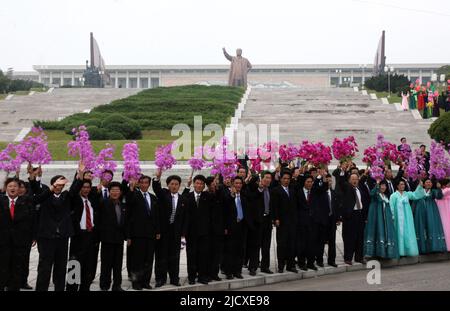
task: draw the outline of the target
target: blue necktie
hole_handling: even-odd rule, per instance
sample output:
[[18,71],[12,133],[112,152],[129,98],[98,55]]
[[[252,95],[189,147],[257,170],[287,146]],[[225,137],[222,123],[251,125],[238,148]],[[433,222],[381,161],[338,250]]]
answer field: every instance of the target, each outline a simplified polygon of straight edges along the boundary
[[146,193],[148,192],[144,193],[144,198],[145,204],[147,208],[147,212],[149,216],[150,215],[151,209],[151,208],[148,201],[147,202],[147,197],[148,193]]
[[237,216],[237,220],[240,221],[243,219],[243,213],[242,206],[240,198],[240,196],[237,196],[236,199]]
[[107,189],[104,189],[104,193],[103,197],[106,201],[108,198],[108,194]]

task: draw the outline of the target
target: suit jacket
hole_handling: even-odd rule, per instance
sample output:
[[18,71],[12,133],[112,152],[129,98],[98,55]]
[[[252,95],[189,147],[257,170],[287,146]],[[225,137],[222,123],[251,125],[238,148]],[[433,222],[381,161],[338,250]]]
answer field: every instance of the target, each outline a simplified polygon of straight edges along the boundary
[[[265,212],[264,197],[264,192],[259,190],[259,178],[254,178],[249,184],[247,189],[247,193],[249,204],[249,213],[252,218],[254,224],[257,225],[262,223]],[[270,208],[270,192],[279,184],[275,181],[273,179],[271,184],[268,188],[269,194],[269,215],[272,219]]]
[[[74,235],[77,235],[81,233],[80,223],[84,210],[85,210],[84,201],[79,194],[83,183],[84,182],[78,179],[72,183],[71,188],[72,193],[74,194],[71,200],[71,217],[73,225],[74,231]],[[97,234],[96,224],[98,216],[98,211],[100,200],[104,200],[100,195],[99,197],[97,191],[91,191],[88,196],[89,201],[93,210],[93,217],[92,222],[94,225],[93,231]]]
[[[389,185],[387,185],[387,188],[385,193],[388,198],[390,198],[390,197],[394,192],[395,194],[396,189],[396,185],[394,181],[395,180],[390,180],[391,183],[393,188],[393,191],[391,191],[390,187],[389,189]],[[386,181],[388,180],[384,179],[385,182],[388,182]]]
[[9,198],[5,195],[0,195],[0,245],[3,246],[7,245],[24,246],[29,245],[34,238],[34,229],[36,224],[35,219],[35,209],[31,197],[27,196],[16,197],[14,213],[14,221],[11,217],[9,205]]
[[211,226],[210,231],[212,235],[219,236],[223,236],[225,231],[225,220],[226,216],[225,201],[225,197],[226,193],[224,187],[220,187],[214,192],[209,192],[212,200],[211,217]]
[[187,220],[188,218],[187,231],[186,236],[190,238],[194,238],[202,236],[206,236],[210,234],[211,222],[211,214],[213,202],[213,198],[210,193],[206,192],[202,192],[200,196],[198,208],[195,201],[194,190],[192,193],[188,188],[184,188],[183,195],[187,203]]
[[308,224],[308,216],[312,218],[310,219],[316,223],[325,225],[328,223],[329,207],[328,197],[327,193],[328,187],[328,183],[324,182],[322,178],[316,178],[313,184],[310,194],[310,203],[307,202],[304,192],[302,187],[299,193],[299,203],[300,211],[299,220],[300,224]]
[[[172,212],[172,195],[169,190],[161,187],[160,181],[153,180],[152,184],[153,190],[157,197],[159,201],[159,213],[160,229],[162,234],[169,232],[170,219]],[[187,205],[185,197],[179,193],[175,215],[174,224],[175,236],[180,237],[186,235],[188,222],[187,221]]]
[[[236,230],[238,224],[237,219],[238,214],[237,213],[237,208],[235,198],[230,194],[225,197],[225,227],[228,236],[232,236],[232,235],[240,232]],[[249,212],[249,208],[247,196],[243,193],[240,194],[241,206],[242,204],[243,219],[240,221],[245,223],[245,229],[254,230],[254,220]]]
[[[345,181],[339,185],[342,192],[341,198],[342,210],[342,215],[344,219],[351,217],[353,211],[356,204],[356,193],[352,185],[346,181]],[[361,197],[362,211],[363,215],[363,219],[366,220],[370,203],[370,195],[368,198],[366,192],[362,186],[363,185],[357,185],[360,192]]]
[[289,187],[289,191],[290,195],[288,196],[281,184],[273,189],[270,194],[271,198],[270,203],[271,216],[272,215],[274,221],[279,219],[281,228],[286,228],[290,226],[296,227],[298,220],[298,200],[296,192],[294,187]]
[[115,207],[115,203],[110,199],[106,200],[101,200],[98,210],[98,216],[96,219],[96,225],[100,240],[102,242],[117,244],[123,244],[124,240],[126,240],[126,236],[125,232],[127,217],[127,208],[125,203],[119,201],[121,213],[120,218],[120,222],[118,222]]
[[126,198],[128,215],[127,220],[126,233],[127,239],[140,238],[156,239],[156,235],[160,233],[159,203],[155,195],[150,194],[151,205],[151,209],[149,214],[144,197],[140,190],[136,190],[128,193]]

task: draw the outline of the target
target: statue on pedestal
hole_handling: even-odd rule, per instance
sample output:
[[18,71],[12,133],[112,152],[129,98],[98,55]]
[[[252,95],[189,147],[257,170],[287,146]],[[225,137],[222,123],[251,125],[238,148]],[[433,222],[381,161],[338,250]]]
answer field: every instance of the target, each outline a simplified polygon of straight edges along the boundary
[[228,82],[229,86],[242,87],[247,88],[247,76],[248,72],[252,69],[252,66],[248,59],[242,57],[242,49],[238,48],[236,51],[236,56],[232,56],[227,53],[225,48],[223,48],[223,52],[225,56],[231,63],[229,76],[229,80]]

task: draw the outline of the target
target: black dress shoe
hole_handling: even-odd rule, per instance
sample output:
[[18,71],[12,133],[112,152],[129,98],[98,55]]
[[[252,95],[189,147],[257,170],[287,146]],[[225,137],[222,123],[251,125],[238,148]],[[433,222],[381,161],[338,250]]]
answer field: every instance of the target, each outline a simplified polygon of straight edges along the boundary
[[328,265],[336,268],[337,267],[339,266],[334,262],[329,262]]
[[250,270],[249,273],[250,276],[256,276],[256,271],[254,270]]
[[208,280],[206,279],[199,279],[198,282],[205,285],[208,285]]
[[345,261],[344,260],[345,264],[350,265],[354,264],[351,262],[353,261]]
[[152,289],[152,286],[150,284],[146,284],[141,287],[144,289]]
[[155,287],[158,288],[163,286],[164,284],[165,286],[165,282],[156,282]]
[[264,273],[269,274],[273,274],[273,272],[269,269],[262,269],[261,272]]
[[313,264],[309,264],[308,263],[307,268],[312,270],[316,271],[319,269]]
[[230,280],[234,279],[233,275],[229,274],[231,275],[226,275],[226,279],[229,280]]
[[181,285],[179,281],[177,282],[171,282],[170,284],[177,287],[181,286]]
[[193,285],[196,284],[195,280],[189,280],[189,285]]
[[211,280],[216,281],[221,281],[222,280],[219,276],[215,275],[217,276],[213,276],[212,275]]
[[289,268],[285,270],[293,273],[298,273],[298,270],[295,268]]
[[317,263],[317,267],[318,266],[323,268],[324,266],[323,262],[319,262],[321,263]]
[[132,289],[137,290],[142,290],[143,289],[141,285],[139,284],[132,284]]
[[103,291],[107,291],[110,289],[106,287],[101,287],[100,290]]
[[234,274],[234,277],[239,279],[243,279],[243,278],[242,274]]
[[284,273],[284,269],[278,269],[278,273]]
[[123,289],[119,286],[120,287],[113,287],[112,290],[114,292],[122,292],[125,290]]
[[305,271],[309,270],[308,269],[306,265],[301,265],[300,268],[300,270]]
[[23,285],[22,284],[21,289],[29,290],[31,290],[34,288],[27,283]]

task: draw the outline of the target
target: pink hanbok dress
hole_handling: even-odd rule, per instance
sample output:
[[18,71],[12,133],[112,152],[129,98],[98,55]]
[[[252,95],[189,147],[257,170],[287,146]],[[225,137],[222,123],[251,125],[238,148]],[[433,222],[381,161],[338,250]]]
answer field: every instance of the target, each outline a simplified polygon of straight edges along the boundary
[[447,250],[450,251],[450,187],[447,187],[443,189],[442,190],[444,197],[440,200],[436,200],[444,232],[444,234],[446,242]]

